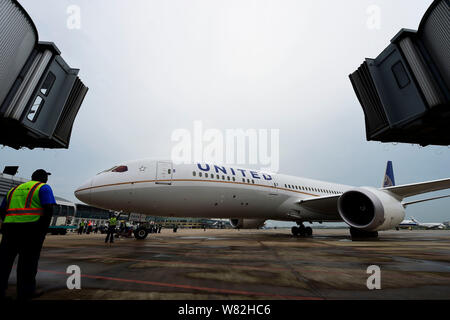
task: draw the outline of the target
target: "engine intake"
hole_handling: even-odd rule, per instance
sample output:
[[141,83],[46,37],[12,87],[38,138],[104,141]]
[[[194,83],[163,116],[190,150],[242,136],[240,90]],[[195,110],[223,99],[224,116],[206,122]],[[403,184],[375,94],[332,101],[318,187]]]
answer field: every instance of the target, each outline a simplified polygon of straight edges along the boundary
[[404,207],[402,206],[401,202],[388,193],[374,188],[358,188],[345,192],[338,200],[338,211],[343,220],[349,225],[354,228],[367,231],[374,231],[391,229],[400,223],[403,219],[405,215]]

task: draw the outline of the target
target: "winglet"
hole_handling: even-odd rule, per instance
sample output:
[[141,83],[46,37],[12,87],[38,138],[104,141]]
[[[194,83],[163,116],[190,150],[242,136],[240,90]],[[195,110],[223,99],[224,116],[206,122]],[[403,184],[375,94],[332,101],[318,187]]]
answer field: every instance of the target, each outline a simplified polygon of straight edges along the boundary
[[393,168],[392,161],[388,161],[387,163],[386,170],[383,183],[383,188],[388,187],[395,186],[395,182]]

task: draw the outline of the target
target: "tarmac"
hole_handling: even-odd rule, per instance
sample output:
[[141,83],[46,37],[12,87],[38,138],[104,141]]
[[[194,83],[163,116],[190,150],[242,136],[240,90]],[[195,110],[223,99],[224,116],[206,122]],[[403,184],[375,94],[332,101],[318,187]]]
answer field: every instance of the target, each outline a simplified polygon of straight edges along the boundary
[[[288,229],[252,230],[203,230],[179,229],[176,233],[168,229],[163,229],[160,234],[150,234],[144,241],[131,238],[119,238],[110,246],[104,243],[105,234],[69,234],[62,236],[48,235],[42,249],[37,278],[38,288],[45,293],[38,299],[45,300],[89,300],[93,299],[108,300],[208,300],[249,299],[253,300],[292,299],[450,299],[450,230],[406,230],[381,232],[378,240],[352,241],[347,229],[315,229],[312,238],[294,238]],[[68,289],[67,282],[72,273],[67,273],[68,266],[79,266],[81,274],[81,289]],[[371,274],[366,269],[373,264],[380,268],[380,289],[368,289],[367,282]],[[14,268],[9,281],[8,296],[15,297],[16,274]]]

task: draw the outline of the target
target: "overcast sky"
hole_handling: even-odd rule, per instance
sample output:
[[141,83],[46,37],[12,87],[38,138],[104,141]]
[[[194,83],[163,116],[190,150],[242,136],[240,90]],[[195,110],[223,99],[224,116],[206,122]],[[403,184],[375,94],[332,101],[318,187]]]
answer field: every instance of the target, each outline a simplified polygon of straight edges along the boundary
[[[19,176],[29,177],[35,168],[41,167],[53,172],[49,182],[57,195],[74,200],[73,190],[96,173],[123,161],[142,158],[169,158],[174,144],[170,137],[175,130],[181,128],[192,130],[194,121],[201,120],[205,129],[280,129],[280,173],[361,186],[380,186],[387,160],[393,160],[397,184],[402,184],[450,177],[450,149],[446,147],[384,144],[366,141],[363,113],[347,76],[360,65],[365,57],[375,57],[389,44],[389,40],[402,28],[416,29],[431,0],[348,0],[344,1],[290,0],[267,1],[229,0],[163,0],[156,1],[144,0],[85,0],[81,1],[47,0],[19,0],[37,25],[40,40],[55,42],[69,66],[81,69],[80,78],[90,89],[75,122],[69,150],[14,150],[6,147],[1,150],[1,165],[20,165]],[[428,222],[450,221],[450,198],[409,207],[406,214]],[[75,19],[79,8],[80,20]]]

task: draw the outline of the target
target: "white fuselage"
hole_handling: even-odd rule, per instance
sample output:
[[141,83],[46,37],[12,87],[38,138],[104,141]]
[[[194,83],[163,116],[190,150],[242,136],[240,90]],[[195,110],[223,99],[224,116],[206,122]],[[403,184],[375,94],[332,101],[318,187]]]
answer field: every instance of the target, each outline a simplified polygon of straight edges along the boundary
[[429,229],[444,229],[445,227],[445,225],[441,223],[420,223],[419,221],[418,226],[423,227]]
[[117,211],[140,213],[153,216],[188,217],[223,218],[248,218],[259,219],[317,221],[342,221],[337,211],[332,215],[302,210],[301,215],[297,212],[299,200],[321,196],[341,194],[353,187],[344,185],[279,174],[270,174],[259,171],[227,166],[208,164],[174,164],[170,161],[137,160],[105,171],[97,175],[75,191],[76,198],[91,205]]

